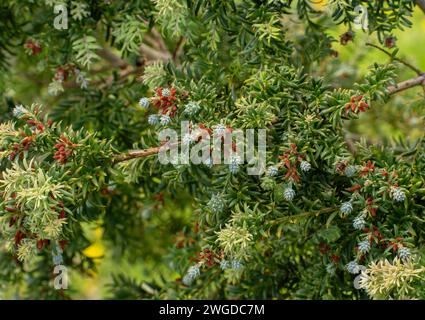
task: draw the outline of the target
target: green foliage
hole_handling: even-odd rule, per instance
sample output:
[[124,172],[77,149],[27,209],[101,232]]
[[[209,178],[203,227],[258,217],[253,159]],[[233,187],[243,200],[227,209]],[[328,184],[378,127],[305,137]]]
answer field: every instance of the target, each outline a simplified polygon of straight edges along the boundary
[[116,43],[121,46],[121,50],[124,52],[128,51],[129,52],[137,53],[142,42],[143,38],[143,32],[146,28],[146,26],[139,18],[131,16],[126,16],[118,25],[114,30],[114,34]]
[[84,35],[84,36],[73,41],[72,47],[75,53],[76,62],[84,67],[88,67],[89,68],[92,63],[97,59],[97,55],[96,55],[95,51],[101,47],[97,43],[95,38],[90,35]]
[[[85,230],[86,224],[103,229],[102,240],[113,260],[151,265],[140,278],[115,272],[108,287],[110,295],[120,299],[170,298],[175,299],[207,298],[228,299],[301,299],[423,298],[423,272],[425,185],[425,159],[423,130],[411,141],[371,144],[360,131],[353,141],[349,131],[358,124],[374,125],[367,117],[392,106],[395,85],[403,66],[392,62],[400,59],[396,48],[387,61],[373,61],[365,76],[343,82],[332,69],[343,67],[334,48],[337,40],[331,35],[339,23],[349,28],[339,41],[344,45],[353,39],[357,5],[367,6],[369,23],[368,33],[384,45],[395,30],[409,27],[415,1],[328,1],[321,7],[314,1],[180,1],[68,1],[71,22],[67,31],[53,29],[53,0],[42,3],[9,0],[0,6],[0,65],[4,71],[0,78],[1,110],[0,138],[1,180],[0,227],[1,233],[0,286],[14,286],[27,297],[62,298],[77,296],[74,289],[59,293],[51,287],[51,270],[59,256],[74,273],[90,274],[102,266],[85,251],[91,242]],[[182,120],[191,122],[192,131],[202,128],[210,130],[263,129],[267,132],[266,174],[247,175],[248,164],[161,164],[157,158],[158,131],[164,127],[180,131]],[[418,123],[423,123],[423,95],[397,103],[411,105]],[[362,291],[355,288],[352,281],[359,274]],[[407,284],[399,285],[394,277]]]
[[6,241],[6,246],[10,252],[17,253],[18,260],[26,262],[32,260],[37,253],[36,247],[41,250],[46,243],[64,240],[73,235],[74,228],[72,221],[76,221],[79,215],[77,211],[82,201],[89,201],[89,194],[95,190],[99,191],[106,182],[104,168],[101,164],[111,159],[112,151],[106,142],[97,140],[94,136],[82,130],[76,132],[69,128],[65,128],[53,123],[45,117],[41,116],[39,107],[33,105],[28,109],[22,106],[17,106],[14,110],[15,116],[19,119],[17,124],[10,122],[2,125],[1,138],[3,151],[1,155],[3,170],[1,184],[3,192],[3,200],[1,204],[3,213],[1,218],[6,227],[3,232],[3,236]]

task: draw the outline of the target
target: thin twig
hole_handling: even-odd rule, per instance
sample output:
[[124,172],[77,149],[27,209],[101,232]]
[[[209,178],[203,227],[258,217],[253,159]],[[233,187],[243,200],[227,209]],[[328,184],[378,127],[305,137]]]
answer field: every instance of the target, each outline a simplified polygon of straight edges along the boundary
[[139,150],[129,151],[126,153],[118,155],[115,157],[113,162],[116,163],[125,161],[130,160],[135,158],[146,157],[150,155],[156,154],[160,152],[159,151],[161,147],[153,147],[147,149]]
[[421,76],[404,81],[393,86],[388,87],[388,94],[391,95],[405,90],[416,86],[421,85],[425,86],[425,74],[421,75]]
[[160,51],[156,50],[149,46],[145,44],[141,44],[140,47],[140,49],[145,56],[150,60],[160,60],[167,61],[172,58],[171,54],[167,51]]
[[109,50],[105,48],[103,48],[98,50],[97,49],[96,54],[99,56],[110,63],[113,67],[123,69],[127,68],[130,65],[127,62],[114,54]]
[[[141,74],[143,71],[144,65],[141,66],[136,68],[129,66],[126,68],[121,70],[119,73],[118,77],[110,76],[109,77],[105,79],[101,79],[94,81],[90,81],[90,86],[93,87],[103,88],[107,87],[116,81],[123,82],[121,81],[127,80],[128,77],[135,74]],[[79,86],[81,85],[77,84],[75,80],[71,81],[68,81],[63,84],[64,88],[67,89],[73,89],[81,87]]]
[[178,56],[180,52],[181,47],[184,42],[184,38],[181,36],[178,41],[174,50],[172,56],[173,61],[176,61],[176,59]]
[[333,212],[339,208],[336,207],[329,207],[325,208],[314,211],[303,212],[301,213],[289,216],[284,216],[286,217],[279,218],[271,222],[272,225],[276,225],[289,222],[295,222],[296,220],[311,217],[316,217],[321,214],[329,213]]
[[369,46],[373,47],[379,50],[389,56],[392,60],[397,61],[403,64],[415,72],[419,75],[422,75],[423,73],[421,70],[414,66],[410,63],[402,59],[395,57],[388,51],[374,44],[367,42],[366,45]]
[[158,45],[160,50],[163,51],[168,51],[167,46],[164,41],[162,36],[154,27],[153,29],[152,27],[151,32],[155,39]]
[[116,155],[112,163],[117,163],[137,158],[145,157],[159,153],[161,150],[161,148],[167,148],[165,147],[171,148],[175,147],[179,145],[179,142],[175,143],[166,145],[166,143],[160,146],[139,150],[134,150],[126,152],[127,153]]
[[155,38],[148,34],[146,34],[143,39],[144,43],[148,45],[156,50],[160,51],[164,51],[159,45],[157,40]]

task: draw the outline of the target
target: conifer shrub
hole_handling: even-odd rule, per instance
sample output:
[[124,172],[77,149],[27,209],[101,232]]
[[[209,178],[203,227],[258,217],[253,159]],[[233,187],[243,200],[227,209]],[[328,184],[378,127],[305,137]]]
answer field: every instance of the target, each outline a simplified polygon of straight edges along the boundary
[[[59,299],[77,297],[71,276],[93,274],[99,267],[99,261],[84,252],[91,243],[86,226],[99,226],[108,253],[116,260],[146,263],[149,275],[137,279],[117,270],[109,279],[109,297],[124,299],[425,299],[425,176],[424,103],[425,73],[404,57],[394,34],[412,27],[413,13],[425,13],[424,1],[215,0],[56,1],[4,0],[0,6],[0,179],[0,287],[4,295],[16,289],[23,298]],[[251,130],[260,142],[260,130],[265,133],[266,153],[255,150],[251,160],[232,153],[227,163],[217,163],[211,155],[198,164],[182,161],[180,153],[167,164],[160,162],[161,149],[167,142],[157,136],[166,128],[177,131],[176,148],[195,147],[205,140],[200,131],[223,139],[218,141],[226,146],[225,134]],[[419,134],[409,140],[371,142],[366,134],[350,135],[359,123],[375,126],[373,115],[388,120],[384,110],[404,108],[418,119]],[[350,45],[382,53],[387,58],[371,62],[367,74],[341,82],[333,68],[342,66],[337,43],[343,51]],[[54,286],[58,266],[65,266],[70,278],[70,289]],[[231,142],[230,150],[237,151],[248,147]],[[254,175],[248,170],[257,164],[262,169]],[[188,124],[190,130],[183,135],[183,126]],[[368,44],[360,37],[369,34]]]

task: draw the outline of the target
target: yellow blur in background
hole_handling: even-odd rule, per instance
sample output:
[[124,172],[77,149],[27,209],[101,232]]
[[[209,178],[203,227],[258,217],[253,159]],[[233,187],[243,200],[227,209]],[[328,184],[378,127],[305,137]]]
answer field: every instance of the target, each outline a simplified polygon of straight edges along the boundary
[[101,241],[102,240],[102,236],[103,232],[101,227],[97,227],[94,231],[93,243],[83,251],[84,255],[90,258],[95,259],[95,261],[100,262],[99,260],[103,257],[105,252],[105,248]]

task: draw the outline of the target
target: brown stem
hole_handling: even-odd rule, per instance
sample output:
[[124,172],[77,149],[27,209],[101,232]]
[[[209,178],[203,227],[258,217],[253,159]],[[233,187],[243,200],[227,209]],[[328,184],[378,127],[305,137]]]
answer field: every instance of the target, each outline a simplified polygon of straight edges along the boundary
[[[140,150],[136,150],[125,152],[127,153],[116,155],[112,163],[117,163],[137,158],[145,157],[159,153],[161,148],[165,146],[165,144],[161,145],[163,146],[154,147]],[[169,144],[169,148],[175,147],[179,145],[179,142],[173,144]]]
[[416,3],[425,14],[425,0],[416,0]]
[[148,34],[146,34],[143,39],[144,41],[144,43],[153,48],[156,50],[160,51],[164,51],[160,46],[158,43],[158,41],[153,37]]
[[373,47],[379,50],[389,56],[392,60],[397,61],[403,64],[409,68],[414,71],[419,75],[422,75],[423,73],[422,71],[408,62],[402,59],[395,57],[388,51],[374,44],[368,42],[366,45],[369,46]]
[[98,50],[97,49],[96,54],[99,56],[110,63],[113,67],[117,68],[124,69],[130,65],[125,61],[111,52],[111,51],[105,48],[103,48]]
[[313,211],[305,212],[304,212],[297,214],[276,219],[270,222],[271,225],[279,225],[283,223],[292,222],[297,221],[295,220],[311,217],[316,217],[321,214],[324,214],[333,212],[339,209],[336,207],[327,207],[322,209]]
[[155,38],[160,50],[163,51],[168,51],[167,47],[160,33],[154,28],[152,28],[151,32],[154,37]]
[[421,85],[425,86],[425,74],[421,75],[421,76],[404,81],[393,86],[388,87],[388,94],[391,95],[405,90],[411,88],[415,86]]
[[98,82],[98,87],[101,89],[105,88],[111,85],[111,84],[115,82],[113,81],[120,82],[126,81],[129,76],[141,73],[142,71],[142,67],[137,68],[129,67],[120,72],[118,77],[116,80],[113,75],[109,77],[105,80],[99,83]]
[[167,51],[162,52],[154,49],[145,44],[141,44],[140,48],[141,52],[145,55],[147,59],[152,60],[160,60],[167,61],[172,58],[171,54]]
[[[142,65],[141,67],[135,68],[129,66],[126,68],[121,70],[116,80],[114,76],[109,76],[108,78],[90,82],[90,86],[95,87],[104,88],[112,84],[115,80],[119,82],[121,82],[125,80],[130,76],[134,74],[137,74],[142,73],[144,66]],[[63,84],[64,88],[67,89],[74,89],[79,87],[75,80],[73,81],[68,81]]]
[[113,162],[116,163],[125,161],[136,158],[144,157],[158,153],[160,149],[160,147],[154,147],[150,148],[141,150],[128,151],[127,153],[121,154],[116,156]]
[[176,59],[180,52],[180,50],[184,42],[184,38],[182,37],[180,37],[176,45],[175,51],[174,49],[172,56],[174,62],[175,60],[176,62]]

